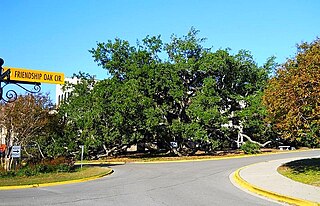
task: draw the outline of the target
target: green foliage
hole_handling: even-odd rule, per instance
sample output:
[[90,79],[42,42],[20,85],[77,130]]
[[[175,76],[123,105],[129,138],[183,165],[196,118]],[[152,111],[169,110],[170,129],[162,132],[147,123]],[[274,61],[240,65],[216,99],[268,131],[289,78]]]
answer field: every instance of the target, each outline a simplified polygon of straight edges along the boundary
[[266,108],[262,103],[262,97],[264,93],[261,91],[257,91],[256,93],[245,98],[244,101],[246,103],[246,107],[236,113],[236,115],[243,123],[243,130],[245,134],[250,134],[250,135],[253,139],[258,140],[262,142],[266,142],[272,138],[278,136],[272,131],[272,127],[264,120],[267,116],[267,112]]
[[0,178],[7,177],[15,177],[16,176],[16,172],[14,171],[6,171],[4,168],[0,167]]
[[245,154],[255,154],[260,153],[260,146],[258,144],[250,142],[245,142],[245,143],[241,145],[240,149],[243,151],[244,151]]
[[27,176],[27,177],[31,176],[35,176],[41,174],[48,173],[69,172],[73,172],[75,168],[74,167],[74,162],[69,159],[64,158],[66,157],[60,157],[55,159],[49,160],[43,160],[39,162],[30,162],[25,165],[26,166],[18,167],[16,170],[12,171],[0,171],[0,177],[6,177],[23,176]]
[[[251,124],[251,118],[244,115],[234,115],[248,106],[249,102],[243,107],[241,102],[249,101],[262,91],[265,85],[271,65],[271,60],[263,67],[258,67],[248,51],[240,51],[234,55],[228,50],[219,50],[214,52],[201,46],[205,39],[197,36],[199,32],[192,27],[187,35],[180,38],[173,35],[169,43],[163,43],[159,36],[152,37],[148,36],[135,46],[131,46],[129,42],[121,39],[110,40],[105,43],[98,43],[96,48],[90,50],[95,62],[110,74],[110,78],[97,82],[93,81],[92,76],[81,74],[78,78],[82,79],[78,85],[70,85],[73,89],[73,94],[59,110],[59,114],[65,123],[62,134],[66,143],[65,146],[70,153],[75,153],[81,144],[85,145],[85,155],[92,158],[118,150],[127,145],[135,144],[139,142],[156,142],[165,149],[175,150],[169,143],[173,141],[178,143],[178,150],[193,145],[192,153],[204,145],[211,145],[210,148],[218,148],[216,142],[220,142],[232,144],[236,137],[232,135],[233,128],[224,126],[233,120],[238,125],[240,120],[248,125],[248,135],[256,134],[263,130],[264,124],[260,121]],[[258,103],[252,104],[261,121],[263,111]],[[256,140],[260,140],[263,135],[256,135]],[[254,112],[248,112],[252,117]]]

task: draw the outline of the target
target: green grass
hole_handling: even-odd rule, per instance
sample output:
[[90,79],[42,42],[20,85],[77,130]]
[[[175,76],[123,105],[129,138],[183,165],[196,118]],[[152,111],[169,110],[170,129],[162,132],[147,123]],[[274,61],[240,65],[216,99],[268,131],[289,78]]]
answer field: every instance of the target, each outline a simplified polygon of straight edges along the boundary
[[278,172],[283,175],[287,177],[296,181],[320,187],[320,158],[313,158],[311,159],[307,159],[299,160],[287,163],[278,168]]
[[8,186],[27,185],[40,184],[58,182],[88,178],[96,176],[104,175],[108,174],[111,170],[110,168],[102,167],[83,167],[82,171],[79,169],[74,172],[66,173],[68,172],[55,173],[51,173],[41,174],[36,176],[24,177],[10,177],[0,178],[0,186]]

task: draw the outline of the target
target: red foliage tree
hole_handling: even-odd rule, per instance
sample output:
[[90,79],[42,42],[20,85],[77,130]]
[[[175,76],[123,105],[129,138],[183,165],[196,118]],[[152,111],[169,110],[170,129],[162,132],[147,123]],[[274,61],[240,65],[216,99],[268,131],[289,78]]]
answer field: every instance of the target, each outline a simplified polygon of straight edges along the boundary
[[4,132],[5,138],[4,136],[6,147],[4,158],[3,165],[5,169],[10,170],[10,166],[12,161],[10,153],[13,145],[19,145],[23,147],[25,152],[28,156],[33,156],[26,151],[27,146],[31,144],[36,145],[41,156],[43,156],[41,151],[40,146],[37,141],[37,137],[43,132],[42,129],[47,125],[48,121],[49,111],[51,102],[48,95],[37,94],[39,95],[22,95],[18,97],[16,101],[9,103],[5,103],[0,105],[0,125]]
[[280,135],[284,138],[290,141],[294,141],[302,145],[315,147],[320,145],[320,131],[319,133],[320,123],[320,39],[318,38],[310,43],[303,43],[297,46],[297,53],[295,57],[286,61],[277,71],[276,76],[271,79],[268,87],[265,92],[264,99],[264,103],[267,108],[269,117],[267,119]]

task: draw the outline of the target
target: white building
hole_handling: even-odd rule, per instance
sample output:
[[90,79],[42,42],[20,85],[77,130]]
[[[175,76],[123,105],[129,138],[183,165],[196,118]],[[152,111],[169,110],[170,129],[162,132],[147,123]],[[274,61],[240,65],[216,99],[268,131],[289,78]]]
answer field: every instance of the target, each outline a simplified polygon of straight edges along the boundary
[[[55,101],[57,106],[58,106],[64,101],[71,95],[72,89],[67,89],[63,90],[64,85],[57,84],[56,87],[56,96]],[[68,82],[72,84],[76,84],[79,83],[80,80],[76,78],[65,78],[65,82]]]
[[[70,96],[72,92],[72,88],[64,88],[64,85],[57,84],[56,87],[56,95],[55,99],[56,105],[58,108],[60,104],[68,99]],[[79,78],[73,77],[75,78],[65,78],[65,82],[69,82],[69,83],[74,85],[80,83],[81,80]],[[95,83],[100,80],[95,79],[95,76],[93,76]],[[90,85],[89,88],[92,89],[93,89],[93,85]]]

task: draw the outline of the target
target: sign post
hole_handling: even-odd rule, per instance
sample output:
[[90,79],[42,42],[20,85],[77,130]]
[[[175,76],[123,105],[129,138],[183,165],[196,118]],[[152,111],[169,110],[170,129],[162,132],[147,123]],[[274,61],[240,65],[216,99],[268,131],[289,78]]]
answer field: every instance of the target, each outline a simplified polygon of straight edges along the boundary
[[81,151],[81,170],[83,165],[83,163],[82,165],[83,159],[84,149],[84,145],[80,145]]
[[[64,73],[44,71],[35,70],[31,70],[22,68],[2,67],[4,60],[0,57],[0,100],[7,102],[12,102],[16,100],[18,95],[15,91],[11,89],[4,95],[3,91],[5,86],[10,84],[14,84],[18,86],[31,94],[40,92],[41,88],[41,83],[60,84],[64,84]],[[19,84],[29,84],[34,85],[34,91],[30,90]],[[4,83],[4,86],[1,85]]]
[[14,168],[16,171],[17,167],[17,163],[18,165],[19,160],[21,157],[21,146],[12,146],[11,157],[13,158]]
[[11,155],[12,158],[20,158],[21,156],[21,146],[12,146],[12,150]]

